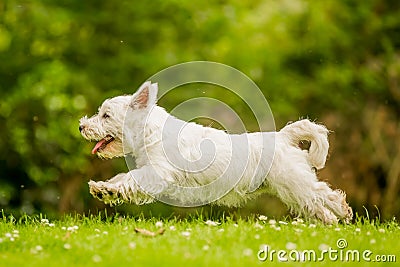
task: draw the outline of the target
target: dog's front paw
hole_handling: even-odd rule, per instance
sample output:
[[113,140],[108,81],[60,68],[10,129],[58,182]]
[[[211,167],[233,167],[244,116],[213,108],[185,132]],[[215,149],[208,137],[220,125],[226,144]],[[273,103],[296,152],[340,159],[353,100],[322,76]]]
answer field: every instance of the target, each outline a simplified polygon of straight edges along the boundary
[[101,181],[97,182],[91,180],[88,184],[89,184],[89,190],[91,195],[107,204],[110,204],[111,206],[121,204],[124,202],[120,199],[120,194],[117,187],[113,184]]

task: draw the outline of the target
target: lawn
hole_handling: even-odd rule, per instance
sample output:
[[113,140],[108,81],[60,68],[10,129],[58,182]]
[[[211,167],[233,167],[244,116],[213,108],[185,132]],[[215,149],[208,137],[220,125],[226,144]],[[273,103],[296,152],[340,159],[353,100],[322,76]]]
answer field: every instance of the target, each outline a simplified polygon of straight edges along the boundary
[[358,217],[356,224],[327,226],[318,223],[304,222],[300,219],[276,219],[257,216],[246,218],[233,219],[225,215],[209,220],[200,215],[186,219],[161,219],[157,218],[145,219],[141,216],[131,217],[78,216],[67,216],[58,220],[48,220],[42,215],[30,217],[25,216],[17,220],[9,216],[0,218],[0,266],[181,266],[297,266],[301,260],[301,266],[338,266],[347,261],[344,265],[351,266],[395,266],[400,259],[400,227],[396,221],[384,222],[371,221]]

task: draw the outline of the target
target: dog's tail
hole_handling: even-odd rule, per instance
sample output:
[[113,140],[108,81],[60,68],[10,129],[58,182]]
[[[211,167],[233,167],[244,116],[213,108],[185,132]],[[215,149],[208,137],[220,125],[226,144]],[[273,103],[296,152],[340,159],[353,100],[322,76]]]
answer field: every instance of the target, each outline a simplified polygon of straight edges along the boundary
[[312,122],[307,119],[303,119],[289,124],[279,131],[286,135],[291,143],[295,146],[301,148],[301,142],[306,141],[310,142],[310,145],[308,149],[309,161],[311,165],[317,169],[320,169],[324,167],[328,153],[329,146],[328,139],[328,135],[329,131],[325,126],[317,124]]

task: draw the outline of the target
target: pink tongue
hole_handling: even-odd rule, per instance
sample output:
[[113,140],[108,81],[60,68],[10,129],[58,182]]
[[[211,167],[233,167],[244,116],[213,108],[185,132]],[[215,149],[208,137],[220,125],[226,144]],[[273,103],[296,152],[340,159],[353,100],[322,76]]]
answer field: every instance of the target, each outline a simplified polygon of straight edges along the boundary
[[107,140],[103,139],[101,140],[96,144],[91,153],[94,154],[98,151],[98,150],[103,144],[103,143]]

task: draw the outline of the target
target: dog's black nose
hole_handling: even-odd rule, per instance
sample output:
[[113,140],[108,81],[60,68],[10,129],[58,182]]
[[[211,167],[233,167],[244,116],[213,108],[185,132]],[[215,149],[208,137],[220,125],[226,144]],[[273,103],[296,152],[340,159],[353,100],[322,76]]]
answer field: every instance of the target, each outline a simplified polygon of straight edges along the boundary
[[79,131],[81,132],[84,128],[81,124],[79,127]]

